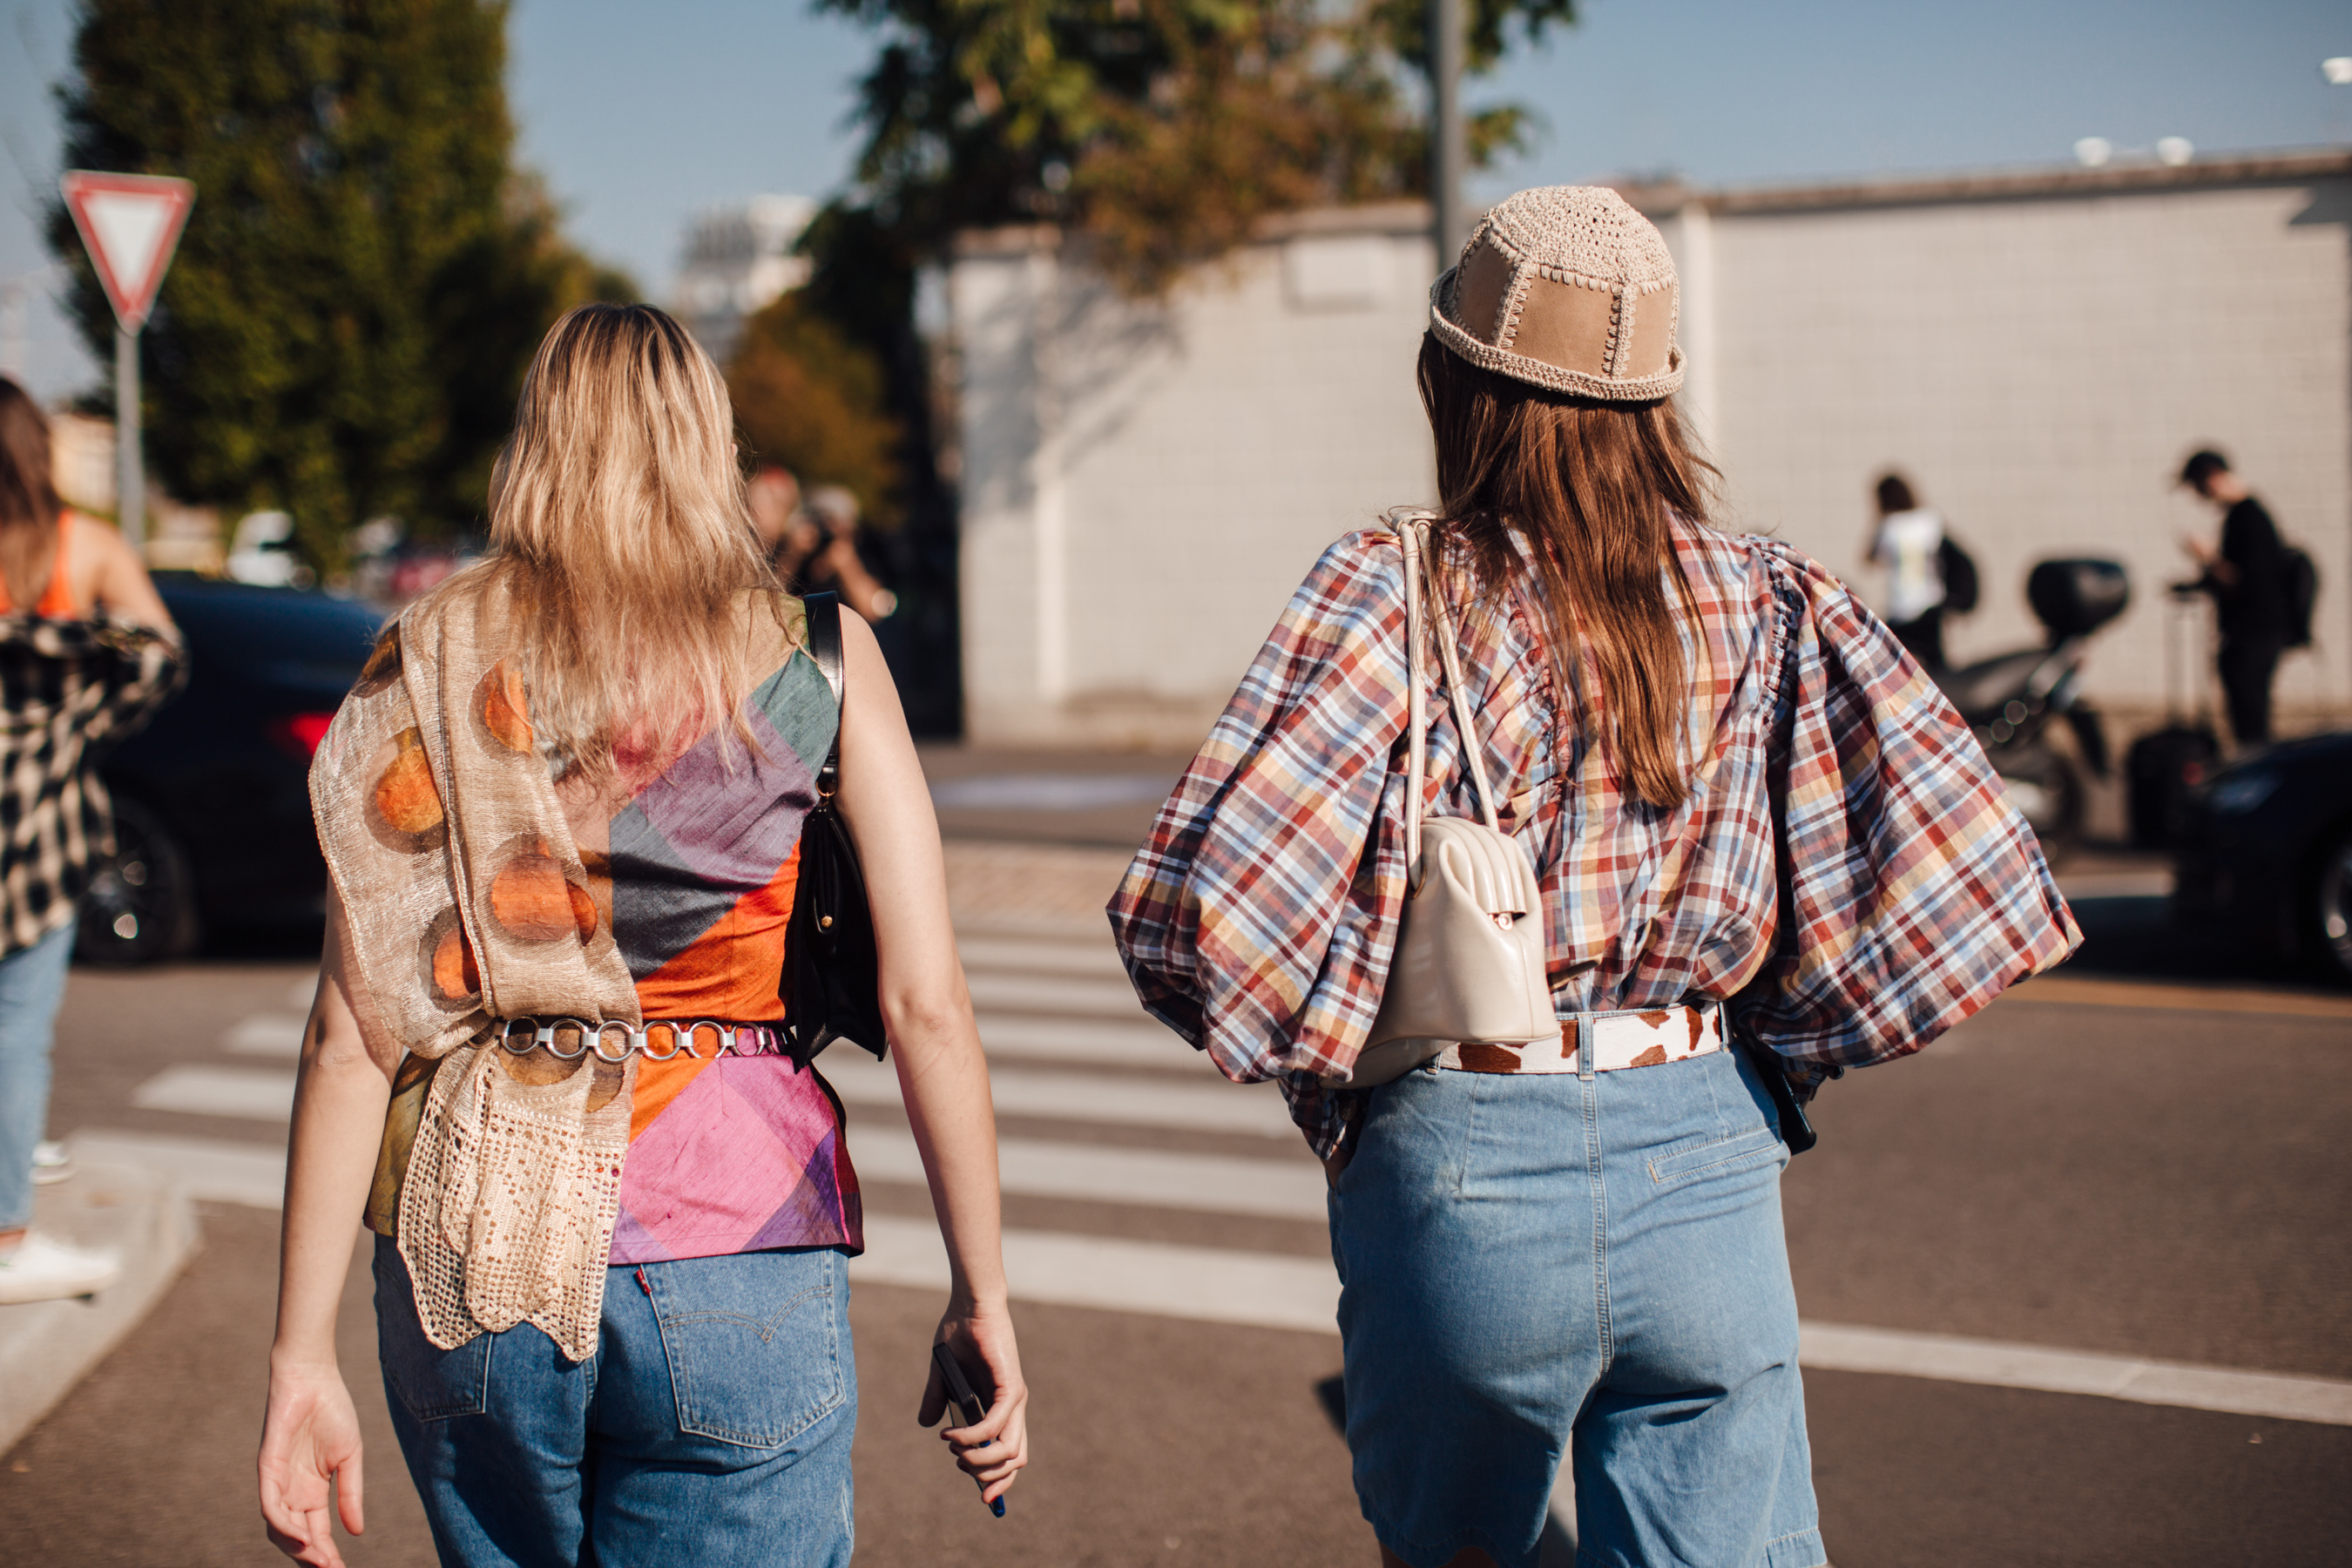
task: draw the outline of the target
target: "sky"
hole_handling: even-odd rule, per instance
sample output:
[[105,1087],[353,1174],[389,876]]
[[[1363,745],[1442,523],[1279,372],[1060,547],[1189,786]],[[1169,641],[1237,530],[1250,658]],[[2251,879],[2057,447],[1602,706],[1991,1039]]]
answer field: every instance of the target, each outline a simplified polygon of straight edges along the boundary
[[[1472,195],[1491,198],[1528,184],[1672,171],[1700,185],[1779,184],[1854,174],[2042,165],[2066,162],[2076,139],[2097,135],[2127,151],[2181,135],[2202,153],[2352,142],[2352,88],[2325,85],[2318,61],[2352,53],[2352,7],[2314,0],[1981,0],[1970,5],[1901,0],[1584,0],[1580,24],[1515,56],[1465,92],[1470,106],[1514,100],[1536,110],[1542,129],[1530,153],[1478,179]],[[791,0],[515,0],[510,28],[509,91],[525,161],[547,176],[575,241],[627,268],[656,300],[667,297],[685,226],[698,209],[769,190],[825,196],[849,178],[856,151],[854,81],[875,47],[872,34]],[[47,88],[68,70],[74,0],[0,1],[0,281],[43,268],[37,212],[55,188],[60,132]],[[92,384],[99,374],[39,286],[31,308],[28,383],[47,399]]]

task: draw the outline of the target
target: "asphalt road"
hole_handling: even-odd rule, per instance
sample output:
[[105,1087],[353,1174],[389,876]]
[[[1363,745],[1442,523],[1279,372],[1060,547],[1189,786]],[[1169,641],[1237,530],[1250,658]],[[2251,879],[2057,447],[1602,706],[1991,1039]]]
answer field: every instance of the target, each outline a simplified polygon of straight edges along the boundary
[[[1034,1387],[1035,1463],[996,1522],[911,1418],[939,1293],[920,1284],[926,1200],[904,1173],[904,1119],[876,1076],[839,1064],[877,1240],[857,1276],[859,1562],[880,1564],[1369,1563],[1372,1553],[1319,1388],[1339,1365],[1333,1334],[1129,1310],[1182,1296],[1151,1270],[1181,1265],[1206,1283],[1192,1313],[1216,1313],[1250,1293],[1218,1280],[1312,1281],[1328,1263],[1304,1148],[1265,1126],[1260,1090],[1228,1089],[1103,997],[1100,937],[979,933],[968,954],[998,1076],[1018,1282],[1024,1359]],[[2029,984],[1921,1056],[1832,1084],[1816,1109],[1822,1146],[1791,1164],[1783,1193],[1801,1307],[1807,1320],[2286,1373],[2352,1378],[2346,1224],[2352,1185],[2352,1016],[2039,1000]],[[2352,1428],[1920,1378],[1811,1370],[1807,1384],[1826,1540],[1839,1565],[2341,1562],[2352,1530]],[[206,1247],[146,1324],[0,1465],[0,1562],[186,1565],[267,1563],[250,1480],[274,1277],[275,1215],[261,1206],[205,1205]],[[62,1025],[52,1129],[205,1140],[260,1151],[282,1136],[283,1040],[309,966],[278,961],[200,963],[135,976],[77,972]],[[354,1563],[429,1563],[432,1552],[382,1412],[363,1277],[356,1268],[342,1326],[347,1373],[370,1423],[369,1534],[351,1551]],[[1193,1173],[1180,1202],[1152,1189],[1162,1155]]]

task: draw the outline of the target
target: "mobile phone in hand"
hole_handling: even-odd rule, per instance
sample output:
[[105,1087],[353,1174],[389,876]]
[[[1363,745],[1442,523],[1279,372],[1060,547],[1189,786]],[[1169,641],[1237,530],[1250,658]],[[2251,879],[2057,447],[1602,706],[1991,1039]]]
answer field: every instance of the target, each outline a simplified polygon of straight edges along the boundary
[[[946,1342],[935,1342],[932,1351],[933,1362],[940,1373],[950,1401],[960,1415],[965,1426],[977,1426],[987,1415],[987,1405],[975,1392],[961,1363]],[[1000,1498],[990,1504],[994,1516],[1002,1519],[1005,1514],[1005,1502]]]

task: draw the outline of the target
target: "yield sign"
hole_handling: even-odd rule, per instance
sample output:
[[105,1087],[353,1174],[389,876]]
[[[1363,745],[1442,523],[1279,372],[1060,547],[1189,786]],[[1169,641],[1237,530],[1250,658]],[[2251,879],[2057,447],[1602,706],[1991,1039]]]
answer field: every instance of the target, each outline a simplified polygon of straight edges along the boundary
[[144,323],[167,269],[194,195],[194,184],[182,179],[71,170],[61,177],[63,195],[121,327],[135,333]]

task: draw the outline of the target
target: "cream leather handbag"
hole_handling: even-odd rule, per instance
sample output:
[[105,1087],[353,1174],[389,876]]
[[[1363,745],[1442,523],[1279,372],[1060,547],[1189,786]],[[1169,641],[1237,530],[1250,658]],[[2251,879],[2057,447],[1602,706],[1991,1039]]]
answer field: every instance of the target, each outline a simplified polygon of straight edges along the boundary
[[1391,1081],[1458,1043],[1524,1045],[1559,1036],[1546,974],[1546,947],[1540,893],[1533,868],[1515,842],[1501,831],[1461,671],[1454,623],[1442,588],[1429,597],[1434,603],[1449,703],[1465,753],[1483,819],[1422,818],[1426,743],[1422,574],[1430,516],[1424,513],[1396,518],[1404,553],[1410,698],[1405,812],[1409,887],[1381,1010],[1350,1074],[1326,1079],[1332,1087],[1367,1088]]

